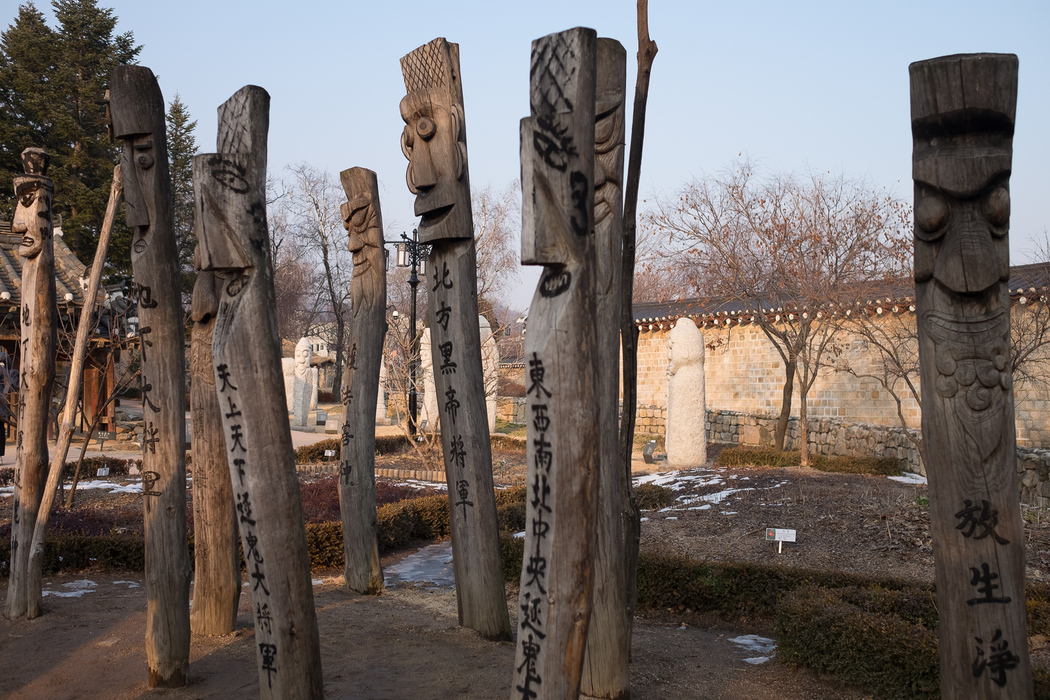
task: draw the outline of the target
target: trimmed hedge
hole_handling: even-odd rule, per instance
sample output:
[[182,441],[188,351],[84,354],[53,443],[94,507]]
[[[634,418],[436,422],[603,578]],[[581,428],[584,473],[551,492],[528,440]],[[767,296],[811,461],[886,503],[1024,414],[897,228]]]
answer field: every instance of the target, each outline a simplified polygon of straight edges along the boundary
[[[336,438],[328,438],[312,444],[300,447],[295,451],[296,463],[312,463],[330,461],[338,461],[341,457],[341,440]],[[375,437],[375,448],[378,455],[398,454],[411,445],[411,441],[406,435],[385,435]],[[326,457],[324,453],[327,449],[335,452],[334,456]]]
[[[834,456],[810,454],[812,468],[827,472],[895,476],[902,473],[902,461],[894,458],[855,457],[851,456]],[[718,466],[759,466],[782,467],[799,466],[801,462],[800,451],[787,451],[781,452],[769,447],[736,446],[723,449],[719,454],[717,462]]]
[[657,484],[645,483],[633,487],[633,490],[637,505],[640,510],[654,510],[670,506],[674,499],[670,490]]

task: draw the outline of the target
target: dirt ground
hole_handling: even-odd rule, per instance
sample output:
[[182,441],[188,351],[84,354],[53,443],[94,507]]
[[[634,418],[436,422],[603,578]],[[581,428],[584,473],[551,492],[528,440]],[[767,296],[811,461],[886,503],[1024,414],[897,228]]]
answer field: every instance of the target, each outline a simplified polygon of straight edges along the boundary
[[[642,548],[686,554],[699,559],[742,560],[933,581],[933,565],[925,485],[900,483],[885,478],[821,473],[806,469],[736,468],[701,470],[642,478],[670,488],[675,500],[669,508],[643,512]],[[148,691],[143,641],[146,602],[142,573],[84,572],[45,578],[47,591],[61,592],[90,587],[82,597],[45,597],[46,614],[35,621],[0,621],[0,698],[208,698],[258,692],[249,593],[242,595],[239,632],[225,637],[192,639],[189,685],[180,690]],[[455,591],[400,583],[376,598],[347,593],[340,586],[339,571],[315,572],[315,599],[321,636],[326,696],[332,698],[509,698],[514,648],[510,643],[493,643],[457,626]],[[684,611],[661,611],[640,616],[635,625],[631,669],[632,697],[638,700],[679,698],[861,700],[866,694],[773,661],[756,665],[744,660],[757,655],[729,640],[745,634],[773,635],[767,625],[728,625]],[[1028,579],[1043,582],[1050,573],[1050,525],[1033,511],[1027,511]],[[525,459],[519,453],[498,451],[494,456],[498,482],[519,483]],[[763,538],[765,527],[795,528],[799,539],[781,552]],[[134,506],[127,496],[105,497],[84,491],[81,507]],[[508,603],[513,617],[517,592],[508,585]],[[384,558],[384,566],[405,555]]]

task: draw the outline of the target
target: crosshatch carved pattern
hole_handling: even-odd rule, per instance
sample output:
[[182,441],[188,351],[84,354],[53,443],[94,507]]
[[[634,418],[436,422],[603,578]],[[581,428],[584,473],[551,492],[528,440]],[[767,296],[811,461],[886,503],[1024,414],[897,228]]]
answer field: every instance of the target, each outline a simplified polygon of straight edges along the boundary
[[574,46],[561,35],[553,35],[537,40],[530,69],[530,78],[532,87],[532,114],[544,115],[556,113],[566,113],[574,111],[574,106],[567,94],[576,91],[577,65],[579,61]]
[[407,92],[410,93],[435,87],[450,87],[452,81],[447,42],[443,39],[436,39],[401,58],[401,64]]

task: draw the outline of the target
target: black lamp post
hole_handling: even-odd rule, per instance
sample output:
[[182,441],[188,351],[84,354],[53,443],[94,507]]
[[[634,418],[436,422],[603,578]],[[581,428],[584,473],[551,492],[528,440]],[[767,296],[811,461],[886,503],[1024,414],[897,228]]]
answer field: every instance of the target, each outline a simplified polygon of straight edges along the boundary
[[429,254],[430,246],[418,243],[418,230],[414,228],[411,240],[403,231],[400,242],[396,242],[397,250],[396,263],[398,267],[412,268],[408,283],[412,289],[409,337],[410,341],[408,406],[409,418],[409,433],[414,436],[417,432],[418,400],[416,386],[416,377],[418,369],[419,353],[416,336],[417,290],[421,275],[426,276],[426,260]]

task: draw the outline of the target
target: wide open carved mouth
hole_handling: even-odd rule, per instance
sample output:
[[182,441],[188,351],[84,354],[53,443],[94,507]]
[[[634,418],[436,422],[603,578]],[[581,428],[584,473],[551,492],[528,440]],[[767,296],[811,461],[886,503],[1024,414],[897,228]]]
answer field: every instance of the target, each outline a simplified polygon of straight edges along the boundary
[[450,204],[433,210],[422,215],[422,219],[421,224],[425,226],[433,226],[441,223],[444,219],[448,217],[454,205]]
[[36,243],[35,239],[29,236],[23,236],[22,241],[22,245],[25,247],[33,247]]

